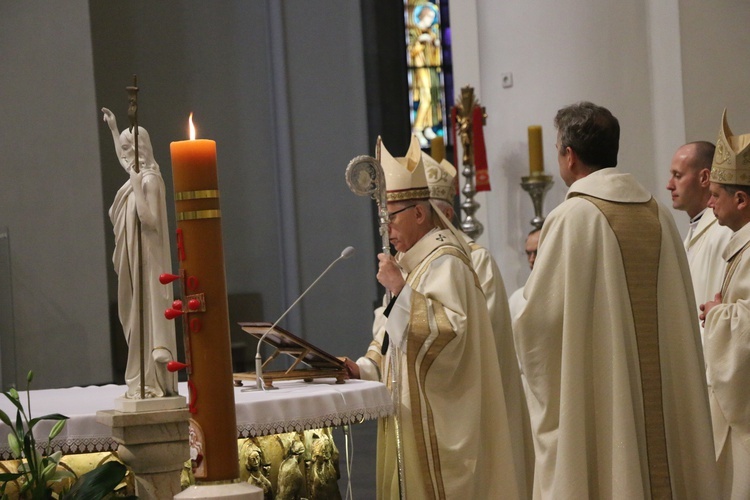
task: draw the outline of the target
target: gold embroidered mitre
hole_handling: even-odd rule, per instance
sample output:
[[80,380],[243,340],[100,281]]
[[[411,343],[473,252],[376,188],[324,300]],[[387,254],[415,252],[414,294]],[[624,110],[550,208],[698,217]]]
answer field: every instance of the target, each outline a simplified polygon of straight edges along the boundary
[[421,149],[417,138],[412,134],[410,148],[405,157],[394,158],[381,142],[380,162],[384,173],[388,202],[396,201],[428,199],[430,195],[423,162]]
[[455,179],[457,171],[451,163],[444,159],[439,163],[429,155],[423,152],[422,157],[425,169],[431,199],[446,201],[452,204],[456,195],[455,188]]
[[750,186],[750,134],[733,135],[727,123],[725,108],[722,117],[722,123],[717,140],[710,178],[712,182],[723,184]]

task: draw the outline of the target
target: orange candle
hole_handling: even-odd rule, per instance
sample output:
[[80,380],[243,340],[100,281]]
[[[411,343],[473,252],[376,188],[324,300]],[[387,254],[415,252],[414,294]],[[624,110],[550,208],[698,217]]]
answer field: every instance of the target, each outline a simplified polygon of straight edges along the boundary
[[[191,140],[172,142],[170,146],[176,207],[178,256],[183,289],[186,361],[188,366],[189,406],[191,413],[191,447],[203,456],[194,463],[196,482],[232,481],[239,478],[239,468],[230,335],[219,200],[216,152],[216,143],[211,140],[195,140],[191,114]],[[195,297],[202,301],[203,307],[192,311],[188,306]]]
[[544,171],[544,165],[542,145],[542,128],[538,125],[533,125],[528,127],[529,168],[529,172],[530,176],[535,176],[542,175]]

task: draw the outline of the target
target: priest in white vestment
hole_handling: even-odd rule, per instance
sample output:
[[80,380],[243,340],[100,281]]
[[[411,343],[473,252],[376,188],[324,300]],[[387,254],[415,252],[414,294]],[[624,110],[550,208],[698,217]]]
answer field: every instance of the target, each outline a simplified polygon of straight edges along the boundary
[[526,380],[536,456],[534,499],[629,499],[650,498],[701,499],[719,498],[713,450],[703,357],[685,251],[671,215],[629,174],[616,170],[620,123],[607,109],[583,101],[559,110],[555,119],[560,175],[569,188],[566,200],[549,214],[542,230],[537,261],[523,292],[528,302],[514,322],[516,348]]
[[[389,218],[389,239],[399,253],[394,257],[380,253],[378,279],[394,297],[386,312],[385,329],[378,329],[365,357],[347,364],[354,377],[383,380],[393,392],[397,414],[379,422],[377,475],[377,498],[442,498],[519,498],[511,437],[503,392],[503,384],[491,322],[480,281],[472,266],[468,247],[445,217],[432,207],[418,141],[413,136],[411,146],[405,158],[394,158],[381,146],[381,161],[386,178]],[[406,490],[400,493],[399,475]]]
[[[533,270],[538,248],[539,238],[541,230],[536,228],[527,235],[525,242],[525,251],[530,269]],[[511,317],[513,319],[519,314],[525,303],[525,300],[523,296],[523,285],[511,294],[508,300]]]
[[723,499],[750,499],[750,377],[750,252],[746,251],[750,245],[750,134],[733,136],[727,124],[725,111],[722,121],[711,173],[711,196],[709,203],[719,223],[734,232],[723,254],[727,267],[719,294],[703,306],[705,323],[704,343],[717,464],[723,488]]
[[[711,209],[707,207],[710,196],[710,176],[715,147],[713,143],[705,141],[696,141],[684,145],[676,150],[670,166],[670,178],[666,187],[670,191],[674,209],[685,211],[690,218],[689,229],[684,242],[696,300],[696,310],[704,303],[712,299],[720,289],[726,266],[722,254],[732,234],[730,229],[719,224]],[[702,334],[704,326],[699,322]]]
[[[530,498],[533,482],[533,471],[534,459],[529,417],[513,339],[509,303],[500,270],[490,252],[476,242],[467,234],[458,232],[471,249],[471,260],[485,296],[493,329],[502,378],[503,388],[511,435],[519,493],[522,498]],[[456,177],[457,171],[451,163],[444,159],[439,163],[423,151],[422,155],[431,199],[449,221],[454,222],[455,216],[453,205],[457,191]]]

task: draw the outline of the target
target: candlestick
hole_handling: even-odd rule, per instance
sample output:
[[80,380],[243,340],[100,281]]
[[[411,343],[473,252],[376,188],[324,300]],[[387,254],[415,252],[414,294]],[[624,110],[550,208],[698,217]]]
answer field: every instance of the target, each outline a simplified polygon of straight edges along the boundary
[[553,183],[552,176],[537,173],[529,176],[523,176],[521,185],[524,190],[528,192],[532,200],[535,214],[534,218],[530,221],[532,226],[537,229],[541,229],[545,218],[543,215],[543,202],[545,194],[551,187]]
[[[486,116],[475,95],[473,87],[467,86],[461,88],[461,95],[456,104],[452,109],[452,130],[458,131],[463,152],[462,160],[463,164],[462,175],[465,179],[464,187],[461,191],[465,198],[460,206],[466,217],[461,221],[460,229],[474,239],[478,238],[483,232],[483,225],[474,216],[480,205],[473,199],[477,192],[477,168],[475,150],[475,130],[481,133],[481,128]],[[484,175],[482,179],[484,186],[489,190],[488,176]],[[486,175],[486,156],[482,160],[483,171]]]
[[544,171],[544,165],[542,143],[542,128],[538,125],[533,125],[528,127],[529,168],[529,172],[530,176],[541,175]]
[[176,208],[178,243],[178,255],[184,290],[187,295],[183,298],[186,302],[193,297],[203,302],[203,307],[194,311],[188,309],[183,317],[186,335],[186,358],[188,367],[188,385],[190,390],[191,432],[191,446],[202,449],[202,461],[195,469],[196,482],[210,482],[233,481],[239,478],[239,461],[236,442],[237,436],[231,356],[231,347],[221,226],[215,141],[205,139],[171,142],[171,151]]

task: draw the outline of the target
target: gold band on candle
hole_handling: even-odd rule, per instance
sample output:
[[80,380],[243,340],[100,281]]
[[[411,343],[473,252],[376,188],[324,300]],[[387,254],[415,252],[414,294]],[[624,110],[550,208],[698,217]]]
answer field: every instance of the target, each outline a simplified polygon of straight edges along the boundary
[[221,210],[200,210],[198,211],[194,211],[180,212],[176,214],[177,221],[199,220],[204,219],[212,219],[221,218]]
[[175,201],[179,201],[199,199],[203,199],[218,198],[219,194],[218,190],[212,190],[206,190],[188,191],[175,193]]

